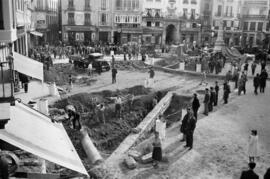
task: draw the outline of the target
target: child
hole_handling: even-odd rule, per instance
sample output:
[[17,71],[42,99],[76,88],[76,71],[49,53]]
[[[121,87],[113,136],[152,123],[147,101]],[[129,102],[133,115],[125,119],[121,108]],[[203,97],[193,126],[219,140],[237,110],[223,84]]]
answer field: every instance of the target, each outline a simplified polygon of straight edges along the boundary
[[258,156],[258,139],[257,130],[251,130],[251,135],[249,137],[249,144],[248,149],[249,161],[251,162],[255,162],[254,160],[256,159],[254,158]]

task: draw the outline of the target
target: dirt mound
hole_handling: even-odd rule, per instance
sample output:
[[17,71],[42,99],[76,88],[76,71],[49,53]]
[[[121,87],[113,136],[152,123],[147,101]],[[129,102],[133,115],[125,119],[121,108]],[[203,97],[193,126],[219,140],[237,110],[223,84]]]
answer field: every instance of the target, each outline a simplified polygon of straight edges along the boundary
[[68,83],[68,77],[69,75],[76,76],[79,74],[84,74],[85,72],[85,70],[81,69],[77,69],[75,70],[72,64],[56,64],[48,70],[44,70],[44,81],[47,82],[54,82],[57,84],[55,85],[60,85],[60,86],[64,85]]
[[176,64],[176,63],[180,62],[180,61],[179,57],[171,56],[169,57],[167,57],[162,60],[156,62],[155,65],[164,67],[167,66]]

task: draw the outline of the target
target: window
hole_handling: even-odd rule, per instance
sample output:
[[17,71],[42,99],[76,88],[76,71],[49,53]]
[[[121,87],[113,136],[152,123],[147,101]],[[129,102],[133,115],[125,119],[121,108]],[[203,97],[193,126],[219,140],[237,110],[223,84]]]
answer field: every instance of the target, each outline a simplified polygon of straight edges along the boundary
[[155,17],[158,18],[160,17],[160,9],[156,9]]
[[270,29],[270,23],[267,23],[266,30],[267,31],[269,31]]
[[155,22],[155,27],[160,27],[160,22]]
[[88,8],[90,7],[90,0],[85,0],[85,7]]
[[17,10],[22,11],[24,11],[24,1],[22,0],[16,0],[16,4]]
[[121,10],[122,8],[122,0],[116,0],[116,10]]
[[186,18],[187,18],[187,9],[185,7],[183,10],[183,17]]
[[195,19],[195,9],[191,9],[191,19]]
[[206,11],[210,10],[210,6],[209,3],[206,3],[204,8],[205,8]]
[[101,0],[101,10],[106,10],[107,8],[107,0]]
[[91,15],[88,13],[86,13],[85,16],[85,25],[91,25]]
[[152,10],[151,9],[147,9],[147,17],[152,17]]
[[147,21],[147,27],[151,27],[151,21]]
[[68,24],[73,25],[75,24],[74,17],[74,13],[68,13]]
[[188,0],[183,0],[183,4],[188,4],[189,3]]
[[263,29],[263,22],[258,22],[258,26],[257,31],[262,31]]
[[74,7],[74,1],[73,0],[69,0],[68,3],[68,7]]
[[191,4],[197,4],[197,0],[191,0]]
[[217,16],[219,16],[220,17],[222,13],[222,5],[218,5],[218,11],[216,15]]
[[248,30],[248,22],[244,22],[243,30]]
[[107,21],[107,15],[104,13],[102,13],[101,16],[101,23],[102,25],[106,25]]
[[3,4],[2,0],[0,0],[0,29],[4,29],[4,23],[3,10],[3,6],[2,2]]
[[256,22],[251,22],[250,25],[250,31],[255,31],[256,26]]

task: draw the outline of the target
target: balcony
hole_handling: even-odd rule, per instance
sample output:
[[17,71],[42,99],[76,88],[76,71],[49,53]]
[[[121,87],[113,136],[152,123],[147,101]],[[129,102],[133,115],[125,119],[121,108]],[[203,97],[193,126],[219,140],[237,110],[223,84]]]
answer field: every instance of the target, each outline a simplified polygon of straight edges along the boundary
[[75,25],[75,21],[73,20],[68,20],[68,25]]
[[68,5],[68,6],[67,10],[72,11],[76,10],[75,9],[74,5]]
[[243,15],[243,18],[250,19],[267,19],[267,15]]
[[268,2],[267,0],[262,1],[258,0],[254,1],[255,0],[248,0],[244,2],[244,5],[249,6],[267,6]]
[[87,11],[91,11],[91,6],[86,6],[84,10]]

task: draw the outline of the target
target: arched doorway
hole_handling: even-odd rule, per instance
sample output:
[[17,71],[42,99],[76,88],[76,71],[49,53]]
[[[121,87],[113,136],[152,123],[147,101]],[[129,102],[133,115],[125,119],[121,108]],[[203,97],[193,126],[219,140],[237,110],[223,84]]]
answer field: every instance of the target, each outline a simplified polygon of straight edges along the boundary
[[171,24],[167,26],[166,31],[166,41],[165,39],[166,44],[171,44],[175,42],[176,40],[176,36],[177,30],[174,25]]

